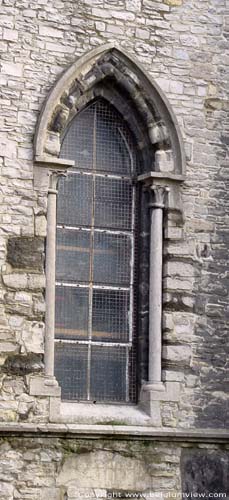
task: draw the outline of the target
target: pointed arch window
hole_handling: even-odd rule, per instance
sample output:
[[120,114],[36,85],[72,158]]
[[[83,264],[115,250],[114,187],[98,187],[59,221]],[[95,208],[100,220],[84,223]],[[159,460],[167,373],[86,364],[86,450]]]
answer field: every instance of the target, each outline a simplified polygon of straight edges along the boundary
[[75,165],[69,172],[67,177],[59,181],[57,204],[56,304],[55,329],[55,375],[62,387],[62,399],[67,400],[113,402],[136,402],[136,316],[136,243],[137,221],[136,212],[137,196],[135,179],[138,167],[137,147],[133,136],[124,120],[112,105],[99,97],[82,110],[71,122],[62,141],[61,156],[75,161]]

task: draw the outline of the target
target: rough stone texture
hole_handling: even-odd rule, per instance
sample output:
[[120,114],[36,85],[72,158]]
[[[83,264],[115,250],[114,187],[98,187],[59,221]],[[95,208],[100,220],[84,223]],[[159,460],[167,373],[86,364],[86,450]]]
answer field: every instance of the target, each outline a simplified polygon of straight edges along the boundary
[[39,372],[43,369],[43,365],[41,359],[41,357],[35,354],[30,354],[26,356],[16,355],[11,355],[7,357],[3,366],[2,365],[2,370],[4,373],[16,375],[26,375],[30,373],[35,373]]
[[229,494],[229,481],[228,477],[229,459],[229,454],[222,451],[210,450],[183,450],[181,457],[182,485],[182,489],[184,493],[190,493],[194,494],[197,493],[202,494],[200,493],[210,494],[214,492],[217,493],[226,493],[227,497]]
[[35,238],[27,237],[20,238],[16,237],[17,238],[9,238],[7,248],[7,260],[14,268],[23,269],[31,269],[35,271],[43,271],[44,261],[44,242],[42,238],[36,237]]
[[[194,462],[196,457],[208,464],[208,472],[206,476],[210,474],[211,464],[218,457],[217,471],[226,471],[226,461],[228,457],[226,450],[216,446],[214,450],[193,448],[188,448],[182,451],[182,444],[160,443],[155,443],[148,441],[121,441],[103,440],[95,441],[75,439],[39,438],[15,438],[0,439],[0,449],[1,455],[5,459],[0,461],[1,499],[7,500],[20,499],[42,500],[47,497],[53,500],[76,500],[80,498],[90,498],[94,500],[98,498],[150,498],[155,497],[166,498],[170,495],[174,498],[179,498],[181,476],[180,475],[180,457],[182,452],[182,462],[185,474],[189,477],[190,471],[188,463],[184,458],[188,456]],[[185,492],[191,492],[201,491],[198,481],[201,476],[199,471],[199,477],[195,474],[191,487],[185,482]],[[217,493],[222,475],[218,472],[217,479],[210,478],[211,493]],[[223,480],[221,493],[226,493],[225,484]],[[205,491],[209,491],[209,482]]]
[[[47,185],[36,167],[37,184],[34,189],[33,142],[36,124],[45,99],[64,70],[87,51],[107,42],[116,42],[138,60],[164,91],[176,115],[184,141],[187,160],[187,178],[182,188],[183,214],[178,209],[166,214],[164,259],[163,378],[166,382],[179,384],[180,392],[176,397],[159,401],[162,425],[168,428],[207,428],[226,428],[228,415],[226,386],[228,314],[228,193],[229,189],[228,160],[228,16],[226,0],[102,0],[88,1],[2,0],[0,19],[0,49],[2,53],[0,80],[2,90],[0,104],[0,259],[1,273],[0,296],[0,421],[48,422],[50,397],[30,394],[25,374],[39,372],[42,367],[44,303],[43,290],[45,285],[41,245],[38,254],[36,244],[46,234]],[[110,489],[119,489],[127,456],[133,480],[132,488],[140,488],[138,471],[145,472],[145,490],[176,492],[180,490],[180,450],[161,444],[140,448],[114,441],[113,461],[111,466],[109,443],[91,441],[87,447],[81,443],[80,462],[77,442],[72,452],[68,445],[57,440],[5,440],[2,445],[0,464],[2,468],[0,499],[38,499],[73,500],[88,493],[77,481],[74,467],[80,467],[82,481],[86,472],[89,483],[91,456],[109,466]],[[66,121],[66,103],[62,102],[60,113],[54,117],[53,126],[56,131],[49,134],[49,153],[57,151],[57,134]],[[142,270],[144,285],[140,297],[142,331],[146,331],[148,267]],[[147,340],[140,337],[140,378],[146,379]],[[202,451],[190,460],[203,470],[203,463],[211,470],[211,454],[201,455]],[[105,498],[103,475],[100,482],[90,478],[89,496],[96,498],[96,487]],[[142,251],[147,252],[147,222],[142,238]],[[203,481],[203,475],[186,462],[189,470],[194,472],[197,481]],[[13,241],[25,246],[15,253],[11,251]],[[82,91],[76,85],[75,94],[77,101]],[[160,165],[163,154],[156,160]],[[167,171],[171,168],[167,157]],[[189,478],[182,484],[189,485]],[[66,463],[71,464],[68,472]]]

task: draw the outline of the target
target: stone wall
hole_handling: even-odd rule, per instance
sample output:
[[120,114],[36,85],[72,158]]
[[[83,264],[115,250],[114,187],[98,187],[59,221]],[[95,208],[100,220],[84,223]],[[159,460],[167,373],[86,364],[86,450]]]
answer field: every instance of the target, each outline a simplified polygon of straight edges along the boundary
[[[199,443],[116,439],[72,439],[31,434],[14,437],[3,436],[0,445],[0,499],[27,499],[74,500],[80,498],[125,498],[126,492],[141,493],[149,500],[152,493],[163,492],[158,498],[168,498],[167,494],[178,496],[180,492],[227,492],[226,471],[227,461],[226,446],[214,443],[214,433],[226,427],[227,412],[226,373],[226,349],[228,293],[227,263],[228,259],[228,95],[228,52],[229,13],[226,9],[226,0],[60,0],[2,0],[0,16],[1,85],[0,146],[0,420],[4,435],[4,422],[22,426],[26,422],[40,426],[49,421],[50,397],[29,392],[29,376],[43,374],[44,315],[45,309],[44,242],[46,233],[47,186],[34,182],[33,142],[36,124],[45,100],[63,71],[77,59],[92,49],[107,42],[116,42],[138,60],[151,77],[155,79],[169,100],[178,120],[185,146],[187,165],[186,180],[182,187],[183,213],[177,210],[168,214],[165,231],[163,295],[164,304],[163,323],[163,380],[180,388],[177,396],[160,402],[163,430],[203,428],[203,439],[199,433]],[[212,428],[212,444],[203,444],[205,427]]]
[[51,500],[106,499],[140,498],[151,499],[180,498],[181,482],[185,493],[190,495],[198,492],[204,494],[208,497],[209,493],[221,494],[224,499],[229,492],[228,477],[228,454],[224,445],[207,445],[200,447],[194,444],[142,441],[118,441],[102,440],[96,441],[76,439],[46,438],[11,437],[0,440],[0,451],[3,458],[0,463],[0,499],[5,500],[21,499],[42,500],[47,497]]
[[33,189],[33,137],[40,110],[50,90],[63,71],[81,55],[102,43],[116,41],[138,59],[150,76],[154,78],[168,98],[178,119],[185,144],[187,160],[187,179],[182,189],[183,195],[184,219],[177,213],[170,214],[165,236],[163,365],[163,376],[166,381],[174,381],[180,384],[181,394],[179,401],[162,403],[163,426],[225,427],[226,417],[225,381],[228,284],[226,273],[228,250],[228,235],[226,209],[228,198],[227,148],[228,144],[227,56],[228,16],[225,0],[121,0],[117,1],[93,0],[48,2],[44,0],[30,1],[3,0],[0,13],[1,35],[0,49],[2,53],[0,81],[2,87],[1,102],[1,123],[0,252],[1,274],[0,316],[1,368],[1,420],[46,420],[48,400],[28,396],[25,374],[42,371],[44,300],[44,238],[46,234],[46,213],[47,195],[46,188]]
[[[228,492],[226,468],[228,463],[227,445],[214,444],[216,431],[225,428],[227,416],[226,369],[226,349],[228,293],[227,263],[228,259],[228,110],[228,52],[229,14],[226,10],[226,0],[59,0],[2,0],[0,15],[1,87],[0,114],[0,380],[0,499],[26,499],[75,500],[79,498],[125,498],[128,492],[134,495],[140,493],[148,500],[155,495],[160,498],[179,497],[180,492]],[[57,437],[61,427],[56,426],[56,437],[44,436],[40,430],[49,421],[50,396],[36,394],[36,386],[29,392],[29,377],[43,374],[44,317],[45,309],[44,245],[46,233],[47,185],[39,181],[39,168],[34,186],[33,140],[37,121],[46,98],[63,71],[82,55],[101,44],[117,41],[121,47],[137,58],[145,70],[161,87],[172,106],[178,120],[185,146],[187,165],[186,180],[182,187],[183,213],[175,209],[167,215],[165,233],[163,295],[164,304],[163,323],[163,378],[168,384],[175,383],[179,391],[160,403],[162,426],[161,432],[201,428],[204,435],[198,434],[199,443],[140,439],[82,439]],[[29,435],[17,433],[15,429],[27,424],[35,426]],[[211,444],[203,443],[206,427],[212,428]],[[15,436],[8,437],[10,426],[16,432]],[[52,401],[55,410],[56,393],[54,389]]]

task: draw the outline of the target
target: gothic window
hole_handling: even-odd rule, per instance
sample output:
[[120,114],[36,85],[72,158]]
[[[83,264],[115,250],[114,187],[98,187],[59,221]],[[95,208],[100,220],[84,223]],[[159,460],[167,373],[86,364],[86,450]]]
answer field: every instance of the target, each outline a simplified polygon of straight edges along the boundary
[[56,303],[55,330],[55,375],[62,387],[62,399],[67,400],[110,402],[136,402],[136,318],[134,313],[136,306],[136,214],[137,195],[135,179],[137,168],[137,150],[135,141],[125,121],[112,105],[100,97],[91,103],[73,118],[62,141],[61,156],[75,161],[75,166],[70,169],[67,177],[59,181],[57,205]]

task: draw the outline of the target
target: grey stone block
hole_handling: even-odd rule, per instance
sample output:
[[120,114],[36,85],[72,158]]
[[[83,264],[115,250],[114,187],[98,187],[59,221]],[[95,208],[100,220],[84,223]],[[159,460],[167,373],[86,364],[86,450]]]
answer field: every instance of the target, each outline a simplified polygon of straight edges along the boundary
[[24,355],[17,354],[15,355],[11,355],[7,357],[1,369],[4,373],[7,373],[11,375],[18,376],[22,376],[26,375],[30,373],[35,373],[43,371],[43,364],[41,355],[34,354],[30,354]]
[[44,264],[44,239],[40,237],[31,238],[29,237],[16,238],[9,238],[7,248],[7,259],[10,264],[15,268],[20,269],[30,269],[38,271],[42,271]]
[[29,393],[30,395],[39,396],[49,396],[56,397],[61,395],[61,389],[58,385],[56,379],[42,376],[29,376],[28,380],[29,384]]

